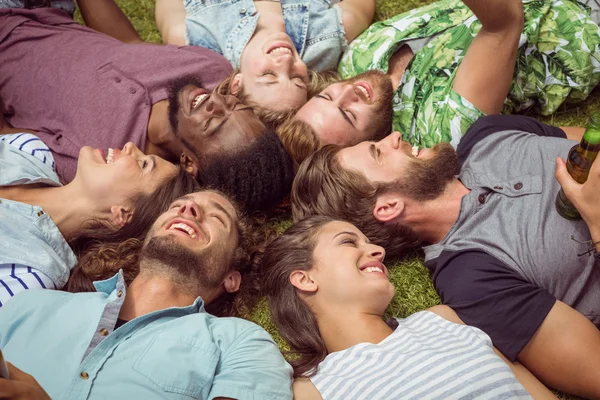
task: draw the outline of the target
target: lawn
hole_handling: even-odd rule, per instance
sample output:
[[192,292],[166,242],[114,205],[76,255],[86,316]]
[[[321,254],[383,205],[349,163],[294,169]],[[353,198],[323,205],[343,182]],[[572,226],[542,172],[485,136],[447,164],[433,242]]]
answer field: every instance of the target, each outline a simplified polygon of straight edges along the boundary
[[[427,271],[422,264],[422,259],[416,253],[407,259],[394,265],[389,265],[391,272],[391,279],[398,290],[387,312],[389,316],[397,316],[402,317],[437,304],[440,300],[433,287]],[[128,16],[143,39],[152,42],[160,42],[160,36],[156,28],[154,18],[154,0],[117,0],[117,2]],[[595,92],[589,100],[577,107],[564,107],[552,116],[540,118],[544,122],[559,126],[584,126],[588,117],[592,112],[600,110],[600,96]],[[377,0],[376,20],[384,19],[415,7],[431,3],[431,0]],[[265,303],[261,302],[252,314],[250,318],[264,327],[271,333],[283,350],[287,347],[278,335],[269,318],[268,311]],[[289,225],[290,221],[278,222],[278,226],[282,229]]]

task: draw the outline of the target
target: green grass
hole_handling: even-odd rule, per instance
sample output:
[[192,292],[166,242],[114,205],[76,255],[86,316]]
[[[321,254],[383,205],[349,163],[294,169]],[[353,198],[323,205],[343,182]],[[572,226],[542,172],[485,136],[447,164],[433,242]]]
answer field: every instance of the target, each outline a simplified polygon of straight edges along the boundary
[[[422,259],[416,254],[402,262],[390,265],[391,279],[397,289],[396,294],[387,311],[387,316],[394,316],[403,317],[439,303],[439,298],[434,289],[428,273],[422,263]],[[115,0],[128,16],[143,39],[152,42],[160,43],[161,40],[154,21],[154,0]],[[591,112],[600,111],[600,97],[596,91],[586,102],[575,106],[564,106],[552,116],[539,118],[545,123],[560,126],[584,126]],[[433,0],[377,0],[375,20],[385,19],[410,9],[431,3]],[[254,310],[250,318],[271,333],[282,350],[288,350],[287,346],[278,334],[270,319],[266,302],[262,301]],[[292,221],[281,219],[273,222],[280,231],[289,226]]]

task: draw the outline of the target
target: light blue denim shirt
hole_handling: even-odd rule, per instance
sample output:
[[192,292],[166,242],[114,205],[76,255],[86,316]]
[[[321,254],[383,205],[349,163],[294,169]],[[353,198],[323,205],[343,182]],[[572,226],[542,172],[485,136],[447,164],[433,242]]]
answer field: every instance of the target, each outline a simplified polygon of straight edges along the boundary
[[[56,225],[41,207],[0,198],[0,283],[10,296],[29,288],[25,281],[15,277],[15,266],[29,268],[33,275],[43,288],[48,286],[42,282],[46,276],[52,281],[52,288],[61,288],[66,284],[71,270],[77,262],[76,257]],[[0,186],[34,184],[39,183],[51,186],[61,186],[59,178],[51,166],[52,162],[50,154],[44,159],[44,150],[48,148],[32,134],[16,135],[3,135],[0,141]],[[14,287],[7,288],[9,278],[21,282]],[[36,276],[36,271],[42,274]]]
[[[225,56],[234,68],[239,68],[241,54],[255,31],[259,16],[253,0],[183,0],[186,11],[186,44],[206,47]],[[298,53],[309,69],[317,71],[336,70],[341,55],[347,48],[340,7],[333,7],[334,0],[281,0],[282,12],[287,34],[290,36]]]
[[236,318],[219,318],[207,313],[199,296],[191,306],[164,309],[133,319],[115,330],[115,324],[126,294],[123,276],[119,273],[109,280],[96,282],[96,293],[71,293],[45,290],[25,291],[16,296],[0,312],[0,346],[7,360],[34,377],[53,399],[210,399],[221,397],[249,400],[256,399],[284,400],[292,398],[291,389],[292,371],[268,333],[254,323]]

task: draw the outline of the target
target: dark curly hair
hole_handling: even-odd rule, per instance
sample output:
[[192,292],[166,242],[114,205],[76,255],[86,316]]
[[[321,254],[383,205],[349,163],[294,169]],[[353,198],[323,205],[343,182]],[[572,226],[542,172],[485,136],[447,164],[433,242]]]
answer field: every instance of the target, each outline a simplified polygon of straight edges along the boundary
[[275,132],[269,131],[256,140],[251,146],[238,153],[225,156],[214,162],[207,168],[199,171],[198,180],[203,187],[211,187],[223,192],[230,196],[246,211],[266,210],[279,204],[290,192],[294,175],[293,161],[285,150],[281,141]]

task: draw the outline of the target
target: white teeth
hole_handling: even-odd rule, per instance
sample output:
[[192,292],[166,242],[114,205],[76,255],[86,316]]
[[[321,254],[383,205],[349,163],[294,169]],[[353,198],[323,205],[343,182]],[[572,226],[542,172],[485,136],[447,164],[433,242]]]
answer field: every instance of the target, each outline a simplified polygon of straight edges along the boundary
[[193,228],[188,225],[184,223],[177,223],[170,226],[169,230],[173,230],[175,229],[186,232],[192,239],[196,239],[196,234]]
[[192,110],[194,110],[202,101],[202,100],[208,96],[210,95],[208,94],[202,94],[195,97],[192,104]]
[[413,146],[412,149],[412,155],[415,157],[417,157],[419,152],[419,147],[417,146]]
[[106,164],[111,164],[113,161],[114,153],[114,149],[110,148],[109,147],[108,152],[106,158]]
[[364,95],[369,101],[371,100],[368,90],[363,87],[359,85],[357,85],[356,88],[358,88]]
[[274,54],[278,55],[283,54],[292,54],[292,52],[289,48],[283,47],[279,47],[270,51],[268,54]]
[[363,270],[363,271],[368,272],[376,272],[383,273],[383,270],[381,268],[377,267],[368,267]]

